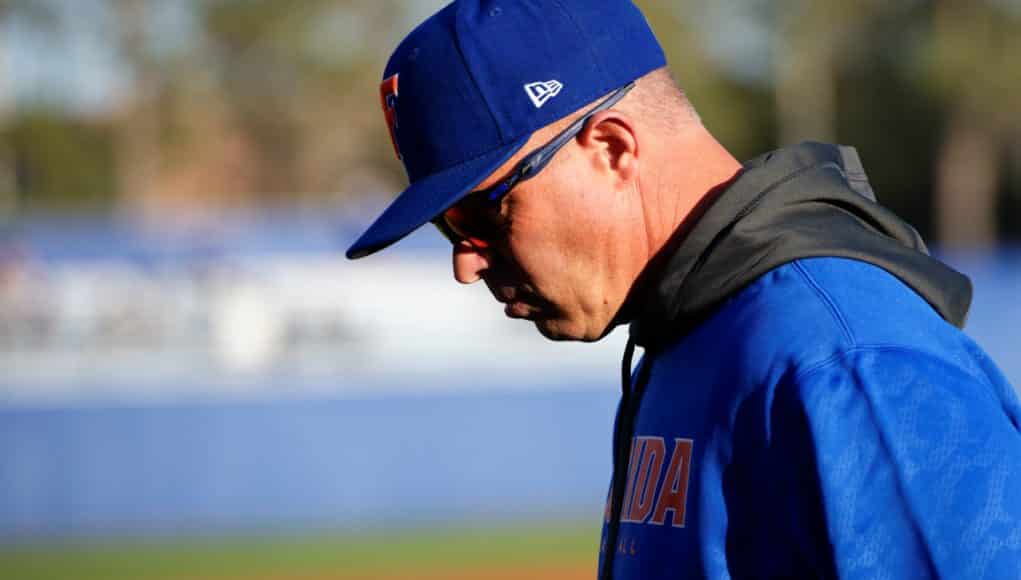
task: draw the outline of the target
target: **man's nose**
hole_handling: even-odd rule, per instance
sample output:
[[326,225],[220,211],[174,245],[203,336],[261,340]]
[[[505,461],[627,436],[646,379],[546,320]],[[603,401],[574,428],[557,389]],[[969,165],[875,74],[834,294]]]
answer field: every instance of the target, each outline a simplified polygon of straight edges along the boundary
[[481,273],[489,267],[489,258],[484,250],[480,250],[466,241],[463,241],[454,245],[452,254],[454,277],[457,281],[463,284],[470,284],[478,281],[481,277]]

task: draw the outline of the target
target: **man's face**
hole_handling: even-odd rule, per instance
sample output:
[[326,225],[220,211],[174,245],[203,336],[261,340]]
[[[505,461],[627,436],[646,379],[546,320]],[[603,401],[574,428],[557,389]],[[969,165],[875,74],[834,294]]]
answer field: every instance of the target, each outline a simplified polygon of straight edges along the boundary
[[[505,311],[509,317],[531,320],[545,337],[557,340],[597,340],[607,333],[633,279],[620,251],[628,245],[620,236],[626,229],[627,199],[612,176],[591,162],[591,155],[577,142],[571,142],[561,150],[549,165],[536,176],[516,185],[504,199],[500,212],[502,231],[487,248],[480,249],[464,241],[454,246],[454,274],[463,284],[483,279],[496,299],[506,304]],[[480,185],[480,189],[491,186],[515,166],[519,154]],[[523,151],[541,143],[542,139],[534,139]]]

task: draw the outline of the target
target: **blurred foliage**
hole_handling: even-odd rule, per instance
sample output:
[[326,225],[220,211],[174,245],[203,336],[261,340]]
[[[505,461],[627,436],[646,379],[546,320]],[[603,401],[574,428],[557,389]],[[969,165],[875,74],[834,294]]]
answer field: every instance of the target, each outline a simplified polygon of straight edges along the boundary
[[25,206],[40,210],[72,207],[78,210],[93,210],[109,201],[109,192],[115,189],[110,127],[50,111],[38,111],[20,116],[2,130],[2,140],[12,148],[17,177],[17,189],[21,195],[32,197],[19,200]]
[[950,103],[972,108],[976,112],[990,117],[994,122],[1008,124],[1015,130],[1021,129],[1021,100],[1017,96],[1021,86],[1021,3],[991,0],[968,1],[956,0],[939,0],[927,20],[929,30],[918,52],[920,68],[935,91]]
[[[166,210],[206,211],[251,205],[346,203],[363,195],[388,194],[401,188],[406,178],[392,154],[375,97],[380,73],[392,47],[414,23],[407,14],[440,7],[441,0],[182,0],[194,18],[185,38],[168,50],[153,41],[158,0],[93,0],[108,10],[114,30],[101,39],[120,61],[130,81],[127,94],[98,118],[80,119],[71,111],[38,110],[23,103],[0,120],[0,202],[6,194],[8,212],[86,204],[135,209],[166,216]],[[1014,96],[1021,88],[1021,5],[1012,0],[722,0],[718,2],[637,0],[662,42],[676,75],[708,126],[738,158],[747,158],[802,139],[833,140],[857,146],[882,201],[917,225],[925,235],[962,243],[986,241],[995,234],[1018,236],[1021,101]],[[70,34],[57,16],[65,0],[0,0],[0,20],[59,36]],[[3,180],[5,166],[17,179]],[[0,78],[0,93],[11,82]]]
[[673,2],[639,1],[635,3],[642,9],[661,42],[675,77],[699,112],[703,121],[732,153],[740,159],[753,157],[771,148],[775,140],[776,129],[775,118],[772,114],[773,100],[769,87],[747,82],[743,83],[727,75],[706,51],[707,42],[698,26],[705,15],[698,16],[702,3],[695,0],[682,0]]
[[344,190],[346,175],[375,172],[388,181],[388,188],[396,187],[400,180],[395,164],[380,162],[390,157],[386,133],[379,131],[378,106],[374,98],[380,60],[387,49],[378,42],[395,23],[395,16],[402,13],[400,2],[389,0],[366,2],[311,0],[283,3],[272,0],[212,0],[199,5],[206,49],[198,58],[209,64],[217,94],[228,113],[229,121],[247,145],[259,177],[249,180],[248,191],[260,198],[285,202],[301,195],[321,196],[326,192]]
[[856,146],[882,202],[900,215],[905,216],[928,238],[935,231],[932,199],[943,109],[937,95],[928,89],[913,60],[922,36],[908,29],[925,18],[924,10],[919,13],[919,2],[897,1],[885,5],[871,4],[873,11],[870,18],[860,22],[853,41],[845,39],[841,57],[840,73],[836,80],[839,103],[836,114],[836,140]]

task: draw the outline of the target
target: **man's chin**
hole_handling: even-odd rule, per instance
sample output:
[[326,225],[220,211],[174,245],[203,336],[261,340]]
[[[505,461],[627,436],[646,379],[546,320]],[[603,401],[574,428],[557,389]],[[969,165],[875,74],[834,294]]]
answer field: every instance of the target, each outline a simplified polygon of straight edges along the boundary
[[596,342],[605,336],[608,332],[597,335],[590,335],[586,333],[584,328],[573,328],[569,321],[553,318],[542,318],[532,320],[540,334],[547,339],[559,342],[573,341],[584,342]]

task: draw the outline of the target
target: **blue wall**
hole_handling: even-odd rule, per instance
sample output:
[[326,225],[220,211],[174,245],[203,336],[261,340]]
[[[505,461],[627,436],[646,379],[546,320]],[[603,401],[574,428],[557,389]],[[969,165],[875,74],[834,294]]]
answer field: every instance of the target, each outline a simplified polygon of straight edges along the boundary
[[257,528],[299,525],[350,526],[399,525],[416,521],[560,514],[598,516],[608,484],[611,426],[616,400],[615,388],[559,391],[418,396],[357,400],[323,400],[268,403],[0,410],[0,535],[74,534]]

